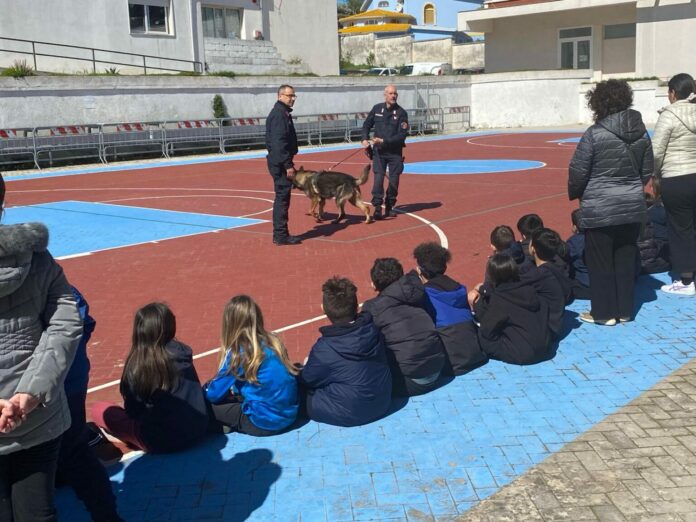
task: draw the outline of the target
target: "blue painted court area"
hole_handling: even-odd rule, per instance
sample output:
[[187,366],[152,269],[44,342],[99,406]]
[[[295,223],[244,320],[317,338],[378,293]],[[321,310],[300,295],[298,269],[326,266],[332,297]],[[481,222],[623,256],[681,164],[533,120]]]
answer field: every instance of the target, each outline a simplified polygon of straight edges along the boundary
[[251,225],[263,222],[262,220],[156,209],[79,201],[60,201],[29,206],[5,208],[4,224],[11,224],[27,222],[42,222],[48,227],[50,240],[49,248],[55,257],[62,257],[196,234]]
[[563,139],[555,140],[550,141],[550,143],[558,143],[562,144],[567,143],[579,143],[579,142],[581,138],[579,137],[570,137],[572,138],[567,138]]
[[[693,340],[696,299],[663,295],[657,288],[669,278],[664,273],[657,278],[642,277],[636,294],[641,305],[636,321],[611,328],[579,323],[577,313],[587,309],[587,302],[576,302],[565,315],[568,332],[555,359],[535,366],[521,367],[493,362],[427,395],[411,399],[383,420],[359,428],[338,428],[312,422],[280,436],[257,438],[236,434],[212,437],[194,450],[178,454],[140,456],[110,469],[122,516],[128,521],[175,520],[279,521],[428,520],[460,516],[482,499],[488,497],[696,356]],[[88,519],[72,493],[63,488],[58,497],[60,518],[76,522]]]
[[504,159],[478,159],[476,160],[444,160],[420,162],[408,163],[404,165],[404,173],[411,174],[426,174],[447,175],[470,174],[480,174],[516,171],[534,169],[544,167],[545,163],[537,161]]

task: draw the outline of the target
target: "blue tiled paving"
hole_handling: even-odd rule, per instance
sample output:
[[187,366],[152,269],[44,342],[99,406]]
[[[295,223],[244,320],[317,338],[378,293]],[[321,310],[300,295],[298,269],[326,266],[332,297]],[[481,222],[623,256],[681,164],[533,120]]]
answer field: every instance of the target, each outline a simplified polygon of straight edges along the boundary
[[[120,509],[127,520],[195,520],[199,519],[273,521],[421,520],[425,517],[445,518],[461,514],[508,483],[696,356],[693,339],[696,299],[662,295],[657,290],[668,275],[641,278],[637,294],[642,304],[635,322],[608,328],[578,323],[577,313],[586,309],[586,302],[575,303],[565,315],[568,332],[555,359],[532,367],[519,367],[493,362],[425,396],[413,398],[383,420],[358,428],[338,428],[311,422],[284,435],[259,439],[237,434],[214,437],[193,450],[174,455],[140,456],[110,470]],[[66,521],[88,520],[70,491],[60,490],[59,513]]]
[[245,226],[263,222],[262,220],[236,217],[164,210],[131,206],[77,201],[59,201],[27,206],[6,208],[3,218],[3,224],[11,224],[29,222],[42,222],[50,229],[50,248],[53,255],[59,257],[79,254],[202,233]]

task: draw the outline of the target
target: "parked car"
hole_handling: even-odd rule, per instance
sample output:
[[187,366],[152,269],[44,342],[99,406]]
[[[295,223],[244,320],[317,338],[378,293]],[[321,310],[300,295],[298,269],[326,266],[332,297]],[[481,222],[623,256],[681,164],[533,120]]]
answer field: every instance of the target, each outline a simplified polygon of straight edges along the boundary
[[427,75],[437,75],[450,74],[452,70],[451,64],[447,63],[433,62],[417,62],[415,63],[407,64],[402,67],[399,72],[400,75],[412,76]]
[[367,76],[391,76],[399,74],[398,70],[394,68],[379,67],[375,67],[368,70],[365,74]]
[[454,69],[453,74],[459,75],[480,74],[484,72],[484,67],[479,67],[481,68],[462,68]]

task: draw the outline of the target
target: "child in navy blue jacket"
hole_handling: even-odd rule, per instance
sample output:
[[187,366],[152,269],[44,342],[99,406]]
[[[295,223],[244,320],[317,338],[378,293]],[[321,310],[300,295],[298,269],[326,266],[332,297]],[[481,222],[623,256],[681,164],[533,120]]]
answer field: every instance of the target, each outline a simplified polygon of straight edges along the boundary
[[573,235],[566,240],[567,252],[570,271],[570,276],[576,283],[573,289],[574,297],[580,299],[589,299],[589,291],[590,283],[588,270],[585,261],[585,235],[581,223],[581,211],[579,208],[574,210],[571,214],[572,227]]
[[89,305],[82,295],[75,287],[71,287],[83,324],[83,334],[73,361],[64,383],[64,387],[71,418],[71,426],[62,436],[56,478],[57,484],[68,484],[84,504],[93,520],[100,522],[116,522],[122,520],[117,512],[116,504],[108,474],[90,446],[90,442],[95,433],[86,426],[85,403],[89,379],[90,364],[87,352],[87,345],[96,326],[96,322],[89,312]]
[[205,386],[206,398],[212,405],[212,412],[217,421],[231,430],[257,436],[271,435],[287,428],[294,423],[298,413],[297,370],[292,364],[284,346],[278,337],[265,329],[261,310],[250,296],[240,295],[233,298],[227,303],[223,315],[219,370],[216,376]]
[[499,225],[494,228],[490,235],[491,247],[494,253],[505,253],[510,255],[517,263],[520,275],[525,273],[534,268],[534,263],[530,256],[528,250],[526,256],[520,243],[516,241],[513,230],[508,225]]
[[300,374],[300,381],[307,390],[306,407],[309,418],[316,421],[341,426],[354,426],[369,423],[385,415],[390,405],[392,386],[391,374],[387,362],[383,338],[369,312],[358,313],[357,288],[349,279],[335,277],[325,282],[322,287],[323,297],[323,309],[332,324],[320,328],[321,336],[312,347],[307,361]]
[[427,309],[435,323],[436,329],[443,343],[450,366],[449,371],[455,375],[462,375],[486,363],[489,358],[481,351],[477,337],[477,332],[467,298],[467,288],[444,274],[451,257],[450,251],[434,242],[427,242],[417,246],[413,253],[417,266],[416,271],[425,287],[428,298]]
[[517,228],[522,238],[518,243],[522,249],[525,256],[531,260],[531,255],[529,251],[529,246],[533,232],[544,227],[542,218],[537,214],[531,213],[533,214],[527,214],[520,217],[517,223]]
[[385,339],[388,360],[392,375],[394,396],[411,396],[423,394],[436,388],[446,360],[443,345],[435,329],[434,322],[425,309],[427,298],[424,288],[415,272],[404,275],[402,265],[395,258],[380,258],[375,260],[370,273],[373,288],[380,294],[365,302],[362,309],[372,314],[375,323],[380,329]]

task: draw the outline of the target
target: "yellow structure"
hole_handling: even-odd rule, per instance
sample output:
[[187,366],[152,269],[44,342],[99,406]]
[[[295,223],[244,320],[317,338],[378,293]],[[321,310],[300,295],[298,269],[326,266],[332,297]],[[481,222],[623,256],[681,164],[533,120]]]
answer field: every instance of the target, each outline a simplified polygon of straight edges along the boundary
[[416,18],[410,15],[381,9],[374,9],[339,19],[342,28],[338,30],[340,34],[344,35],[355,34],[384,33],[408,33],[412,25],[416,25]]

